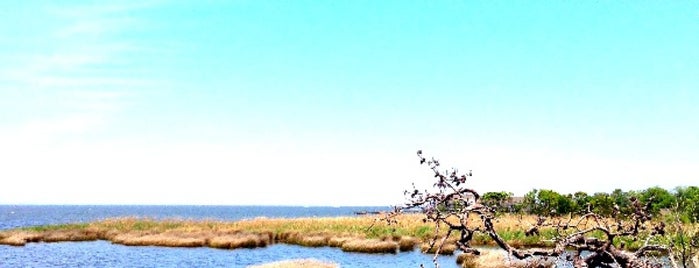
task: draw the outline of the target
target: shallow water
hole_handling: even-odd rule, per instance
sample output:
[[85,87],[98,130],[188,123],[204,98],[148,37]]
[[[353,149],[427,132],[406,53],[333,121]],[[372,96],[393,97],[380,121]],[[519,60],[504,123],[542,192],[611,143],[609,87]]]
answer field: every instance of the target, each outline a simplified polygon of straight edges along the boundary
[[[427,268],[432,265],[432,255],[423,254],[418,251],[395,254],[376,254],[346,253],[337,248],[310,248],[281,244],[276,244],[265,248],[227,250],[204,248],[131,247],[112,244],[106,241],[88,242],[30,243],[23,247],[0,246],[0,267],[239,267],[288,259],[311,258],[335,262],[344,267],[417,267],[423,263]],[[359,211],[387,210],[387,207],[288,207],[266,206],[25,206],[1,205],[0,210],[0,229],[6,229],[38,225],[85,222],[115,217],[145,217],[159,219],[169,218],[235,220],[258,217],[311,217],[350,216]],[[441,268],[456,267],[454,256],[440,257]]]
[[[252,265],[288,259],[311,258],[338,263],[342,267],[418,267],[423,264],[427,267],[432,266],[431,255],[423,254],[417,251],[394,254],[376,254],[346,253],[337,248],[324,247],[320,248],[310,248],[292,245],[278,244],[264,248],[227,250],[207,248],[132,247],[113,244],[106,241],[88,242],[30,243],[23,247],[0,246],[0,267],[245,267]],[[440,257],[440,267],[449,268],[457,267],[454,256]]]

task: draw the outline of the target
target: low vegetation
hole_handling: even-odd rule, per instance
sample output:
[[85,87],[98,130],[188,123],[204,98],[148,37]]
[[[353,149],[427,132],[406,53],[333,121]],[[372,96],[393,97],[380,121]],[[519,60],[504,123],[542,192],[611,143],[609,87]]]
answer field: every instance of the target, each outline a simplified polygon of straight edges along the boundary
[[[417,214],[400,215],[400,224],[389,225],[371,216],[311,218],[260,218],[230,222],[206,220],[201,221],[191,220],[156,220],[144,218],[116,218],[81,224],[68,224],[30,227],[0,231],[0,244],[20,246],[33,242],[49,242],[106,240],[117,244],[137,246],[200,247],[204,246],[227,249],[264,247],[273,243],[282,243],[313,247],[331,246],[340,247],[349,242],[356,243],[361,240],[372,242],[363,244],[395,245],[396,249],[403,251],[413,250],[418,244],[428,241],[432,236],[433,229]],[[517,227],[524,222],[534,220],[534,218],[513,215],[498,223],[512,239],[519,239]],[[483,240],[484,245],[488,244],[488,240]],[[375,250],[365,250],[370,253]]]
[[[434,227],[423,221],[423,216],[419,214],[403,214],[397,217],[397,223],[389,224],[370,216],[312,218],[260,218],[230,222],[206,220],[201,221],[189,220],[156,220],[141,218],[116,218],[82,224],[69,224],[31,227],[0,231],[0,244],[18,246],[33,242],[85,241],[106,240],[116,244],[132,246],[203,247],[227,249],[264,247],[276,243],[282,243],[312,247],[339,247],[346,251],[377,253],[392,253],[398,251],[411,251],[418,246],[426,252],[435,252],[436,248],[430,243],[434,237]],[[536,234],[526,236],[526,231],[537,225],[537,217],[529,215],[505,214],[493,222],[499,235],[510,244],[519,248],[552,246],[550,242],[557,234],[554,228],[541,227]],[[643,245],[646,237],[641,236],[631,240],[616,239],[617,244],[624,243],[624,247],[631,250],[639,248]],[[480,246],[496,246],[495,242],[487,235],[475,234],[471,245]],[[456,235],[452,234],[446,241],[441,253],[452,255],[456,249]],[[693,224],[684,224],[684,230],[696,230],[697,226]],[[445,230],[437,234],[441,238],[447,234]],[[567,217],[557,217],[558,221],[567,221]],[[672,233],[667,233],[667,239],[671,239]],[[476,224],[475,217],[471,222]]]

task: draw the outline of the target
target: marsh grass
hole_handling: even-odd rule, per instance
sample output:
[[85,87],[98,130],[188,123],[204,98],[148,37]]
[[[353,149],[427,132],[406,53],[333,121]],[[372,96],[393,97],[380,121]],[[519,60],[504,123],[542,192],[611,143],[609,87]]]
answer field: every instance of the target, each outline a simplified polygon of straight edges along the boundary
[[58,230],[47,232],[41,238],[41,242],[52,242],[75,241],[94,241],[100,239],[100,235],[98,231],[93,229],[80,229],[76,230]]
[[25,231],[16,231],[4,232],[0,234],[0,244],[8,245],[13,246],[23,246],[27,243],[32,242],[39,242],[42,238],[41,234],[33,232]]
[[284,243],[297,245],[309,247],[319,247],[330,246],[329,242],[332,237],[332,235],[324,233],[317,233],[303,234],[296,232],[289,233],[284,233],[280,237],[279,241]]
[[[440,251],[439,252],[440,255],[453,255],[457,248],[457,245],[452,241],[447,241],[442,247]],[[434,254],[439,248],[440,247],[436,244],[431,246],[431,244],[429,243],[423,243],[421,246],[421,251],[424,253]]]
[[154,234],[125,233],[127,234],[120,234],[113,237],[111,241],[116,244],[131,246],[153,246],[176,247],[201,247],[206,245],[206,239],[202,237],[198,237],[194,235],[188,236],[164,233]]
[[332,236],[328,241],[328,246],[333,247],[340,247],[346,242],[353,239],[357,239],[356,238],[347,236]]
[[407,236],[403,236],[398,239],[399,250],[402,251],[412,251],[415,247],[420,241],[420,240],[414,237]]
[[399,246],[397,242],[377,239],[353,239],[349,240],[342,244],[341,249],[346,252],[374,253],[390,253],[394,254],[398,252]]
[[[389,225],[371,216],[311,218],[259,218],[229,222],[210,220],[202,220],[198,221],[178,219],[159,220],[144,218],[116,218],[87,223],[38,226],[0,231],[0,244],[19,246],[32,242],[49,242],[106,240],[118,244],[136,246],[207,247],[226,249],[263,247],[275,243],[284,243],[312,247],[332,246],[359,252],[395,252],[394,247],[401,251],[409,251],[431,239],[434,235],[433,226],[422,221],[423,217],[418,214],[404,214],[397,217],[398,223]],[[536,219],[532,216],[503,215],[493,224],[500,235],[515,247],[548,247],[556,234],[554,229],[541,228],[540,235],[526,237],[523,232]],[[481,233],[475,233],[471,246],[490,246],[494,244],[490,237]],[[623,241],[627,249],[637,248],[642,239],[636,241]],[[441,251],[446,254],[454,254],[455,246],[446,245]],[[470,220],[471,224],[479,223],[479,219],[475,218]]]
[[272,238],[267,234],[238,233],[233,234],[226,234],[217,236],[207,239],[207,246],[214,248],[228,249],[247,248],[252,248],[265,247],[269,245],[273,242]]
[[64,224],[50,225],[32,226],[28,227],[20,228],[20,230],[23,230],[35,232],[41,232],[59,230],[69,230],[84,229],[88,227],[90,225],[87,223],[76,223],[72,224]]

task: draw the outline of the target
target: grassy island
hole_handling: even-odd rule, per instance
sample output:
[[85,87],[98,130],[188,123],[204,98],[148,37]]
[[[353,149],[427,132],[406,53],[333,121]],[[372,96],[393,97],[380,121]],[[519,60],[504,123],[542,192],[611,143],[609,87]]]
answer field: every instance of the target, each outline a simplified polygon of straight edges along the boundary
[[[234,221],[173,219],[159,220],[144,218],[115,218],[86,223],[63,224],[27,227],[0,231],[0,245],[21,246],[34,242],[86,241],[103,240],[116,244],[130,246],[207,247],[232,250],[239,248],[256,248],[281,243],[312,247],[337,247],[347,252],[394,254],[401,251],[413,251],[416,247],[427,253],[434,253],[435,249],[430,247],[430,242],[435,236],[433,224],[423,222],[423,216],[418,214],[403,214],[398,216],[397,223],[390,224],[378,219],[376,214],[348,217],[292,218],[259,218]],[[519,248],[534,247],[551,247],[557,231],[552,228],[542,228],[538,234],[529,236],[525,235],[526,230],[536,222],[536,216],[506,214],[501,216],[494,223],[499,235],[510,244]],[[485,250],[480,256],[474,259],[463,254],[455,259],[466,267],[533,267],[507,258],[502,250]],[[614,243],[624,244],[626,249],[633,250],[643,245],[645,237],[614,241]],[[486,234],[476,233],[471,246],[493,246],[494,242]],[[453,255],[456,251],[455,238],[450,236],[439,254]],[[296,262],[271,263],[269,267],[299,267]],[[317,267],[333,267],[333,263],[320,265]],[[669,238],[676,234],[669,233],[660,239]],[[654,241],[661,244],[667,244],[671,241]],[[689,229],[698,227],[693,225],[684,225]],[[443,238],[444,233],[438,233],[437,237]],[[478,223],[477,219],[473,219],[472,223]]]
[[[390,225],[371,216],[307,218],[259,218],[229,222],[213,220],[185,220],[179,219],[157,220],[142,218],[116,218],[87,223],[65,224],[29,227],[0,231],[0,244],[18,246],[33,242],[85,241],[104,240],[117,244],[132,246],[199,247],[207,247],[227,249],[264,247],[274,243],[282,243],[313,247],[332,246],[350,252],[381,253],[390,253],[413,250],[418,245],[425,251],[431,252],[428,243],[434,236],[433,226],[422,221],[422,216],[414,214],[399,215],[397,224]],[[526,236],[524,231],[535,221],[534,216],[505,215],[495,223],[500,235],[509,243],[518,247],[547,247],[555,234],[552,230],[543,229],[538,235]],[[483,234],[477,234],[472,241],[475,246],[493,245],[491,239]],[[627,248],[639,247],[643,237],[632,241],[618,241],[626,243]],[[442,254],[452,254],[457,247],[448,245],[442,249]]]

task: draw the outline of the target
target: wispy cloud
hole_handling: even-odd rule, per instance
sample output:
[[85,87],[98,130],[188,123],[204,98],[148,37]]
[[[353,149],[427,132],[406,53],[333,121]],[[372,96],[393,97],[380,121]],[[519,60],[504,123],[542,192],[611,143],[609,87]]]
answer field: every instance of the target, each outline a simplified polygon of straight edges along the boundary
[[138,26],[140,21],[132,18],[101,19],[84,18],[81,20],[77,21],[72,24],[57,30],[54,35],[59,38],[77,38],[89,36],[97,36],[121,31]]
[[[36,9],[42,19],[35,20],[37,29],[15,39],[17,50],[0,54],[4,58],[12,57],[12,64],[0,64],[0,80],[8,92],[0,92],[0,99],[5,94],[11,94],[19,104],[5,112],[17,116],[10,122],[0,122],[0,128],[7,133],[14,133],[11,140],[50,140],[52,136],[65,134],[78,135],[105,124],[110,116],[123,110],[128,100],[147,88],[152,88],[158,81],[141,72],[139,54],[142,49],[150,51],[155,49],[132,34],[149,22],[135,15],[140,10],[153,7],[161,3],[153,1],[127,1],[115,3],[97,2],[87,4],[58,6],[50,4]],[[38,43],[34,46],[22,46],[28,43]]]
[[[42,77],[71,76],[83,75],[85,79],[91,79],[95,77],[115,76],[128,76],[121,73],[115,73],[108,70],[101,73],[95,73],[94,70],[104,65],[123,64],[135,61],[135,54],[139,49],[147,47],[138,37],[129,37],[123,33],[135,32],[144,25],[146,21],[131,14],[131,11],[153,6],[149,3],[145,4],[122,3],[120,4],[97,4],[81,6],[66,6],[47,8],[44,15],[52,16],[35,36],[29,38],[45,42],[36,49],[26,49],[12,52],[21,55],[18,62],[13,65],[14,77],[26,81]],[[79,72],[91,69],[93,72]]]
[[111,14],[122,14],[131,11],[145,9],[154,7],[164,3],[164,1],[117,1],[103,2],[99,1],[97,2],[79,5],[67,6],[56,6],[49,9],[49,13],[56,15],[69,17],[84,16],[103,16]]

